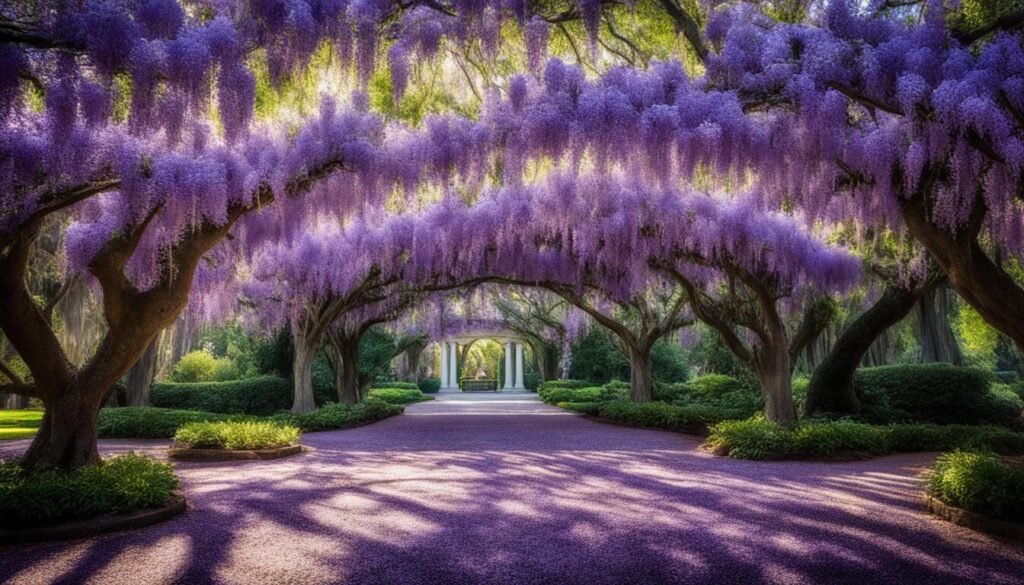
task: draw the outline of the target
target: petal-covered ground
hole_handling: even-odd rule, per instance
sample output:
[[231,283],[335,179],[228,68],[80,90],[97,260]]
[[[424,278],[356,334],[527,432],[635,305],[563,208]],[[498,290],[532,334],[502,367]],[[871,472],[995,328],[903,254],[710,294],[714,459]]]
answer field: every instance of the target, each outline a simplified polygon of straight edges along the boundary
[[[177,464],[191,508],[184,516],[151,528],[74,542],[0,548],[0,582],[19,583],[461,583],[928,583],[1021,584],[1024,580],[1024,548],[945,523],[928,515],[922,506],[920,474],[935,456],[927,454],[900,455],[853,463],[749,462],[715,458],[698,450],[699,438],[600,424],[539,403],[532,395],[454,395],[409,407],[405,415],[353,430],[308,434],[302,440],[316,451],[286,460],[237,464]],[[107,454],[133,448],[160,453],[166,441],[103,441]],[[9,456],[27,445],[24,441],[4,443],[0,455]]]

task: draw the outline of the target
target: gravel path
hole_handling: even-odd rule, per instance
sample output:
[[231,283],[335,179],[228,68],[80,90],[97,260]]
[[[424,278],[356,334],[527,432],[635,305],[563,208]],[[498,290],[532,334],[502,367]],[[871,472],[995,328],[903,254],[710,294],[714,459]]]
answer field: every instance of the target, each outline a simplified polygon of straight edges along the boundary
[[[316,452],[280,461],[233,464],[177,464],[191,508],[184,516],[151,528],[75,542],[0,549],[0,583],[328,583],[652,583],[976,583],[990,585],[1024,583],[1024,547],[999,541],[934,519],[923,511],[919,474],[934,458],[928,454],[901,455],[854,463],[748,462],[714,458],[698,450],[699,438],[600,424],[541,404],[531,395],[452,396],[409,407],[405,415],[353,430],[308,434],[302,440]],[[103,441],[106,454],[133,448],[159,453],[166,441]],[[0,456],[25,448],[25,441],[0,445]]]

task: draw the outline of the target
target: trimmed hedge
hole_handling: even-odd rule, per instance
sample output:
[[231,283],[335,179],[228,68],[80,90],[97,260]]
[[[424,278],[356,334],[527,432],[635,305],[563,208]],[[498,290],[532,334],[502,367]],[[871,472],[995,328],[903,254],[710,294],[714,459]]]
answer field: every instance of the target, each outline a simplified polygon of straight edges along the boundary
[[174,435],[175,444],[181,447],[201,449],[254,450],[279,448],[297,444],[301,434],[300,430],[293,426],[264,421],[234,422],[224,421],[220,422],[202,422],[188,423],[179,428]]
[[154,407],[228,414],[244,414],[267,416],[279,411],[291,408],[293,400],[293,386],[289,380],[272,376],[262,376],[248,379],[223,382],[156,384],[152,387],[151,400]]
[[409,404],[433,399],[433,397],[426,396],[419,390],[415,388],[385,387],[381,388],[371,388],[368,393],[368,397],[378,399],[391,404]]
[[438,378],[426,378],[421,380],[417,385],[419,390],[424,393],[436,393],[440,390],[441,382]]
[[881,423],[915,421],[945,424],[996,424],[1013,427],[1020,422],[1021,410],[1014,402],[990,390],[992,379],[991,373],[975,368],[959,367],[946,364],[927,364],[923,365],[901,365],[859,369],[854,377],[854,387],[864,406],[862,418],[868,421]]
[[563,402],[594,402],[615,400],[624,398],[629,391],[606,387],[576,387],[548,386],[542,385],[538,392],[540,399],[548,404],[557,404]]
[[400,381],[394,381],[390,382],[378,382],[371,385],[371,389],[384,388],[390,388],[410,390],[419,390],[417,383]]
[[171,466],[134,453],[107,458],[101,465],[84,467],[74,471],[49,470],[25,477],[16,461],[0,462],[0,525],[13,528],[44,526],[105,515],[130,512],[164,505],[180,486]]
[[551,380],[541,383],[538,387],[538,394],[543,398],[544,392],[547,390],[562,389],[574,389],[590,387],[594,387],[594,384],[582,380],[562,379],[557,380]]
[[679,405],[662,402],[636,403],[623,400],[602,402],[595,408],[596,416],[616,422],[632,426],[662,429],[672,431],[703,434],[706,427],[712,424],[744,416],[743,412],[709,405],[697,404]]
[[231,420],[254,420],[255,417],[204,412],[150,407],[127,407],[125,408],[105,408],[100,411],[98,419],[98,436],[102,438],[168,438],[173,437],[178,428],[188,423],[199,422],[213,422]]
[[104,438],[172,438],[179,428],[189,423],[206,422],[251,422],[266,421],[295,426],[305,432],[336,429],[378,420],[404,412],[402,405],[390,404],[376,398],[368,398],[359,404],[352,406],[330,403],[310,413],[296,414],[289,412],[280,412],[270,417],[261,417],[145,407],[102,409],[99,416],[98,435]]
[[337,403],[330,403],[313,412],[300,414],[284,413],[275,416],[272,420],[289,424],[299,427],[304,432],[310,432],[337,429],[384,419],[405,412],[402,405],[390,404],[376,398],[369,398],[353,406]]
[[805,421],[790,429],[761,419],[725,421],[712,426],[705,444],[715,454],[742,459],[781,459],[826,458],[844,454],[869,456],[893,453],[959,449],[964,448],[993,450],[1006,454],[1024,453],[1024,433],[1017,433],[998,427],[923,424],[878,426],[847,421]]
[[928,485],[929,493],[948,504],[997,519],[1012,522],[1024,522],[1024,468],[1007,466],[994,453],[957,451],[940,456],[931,471]]

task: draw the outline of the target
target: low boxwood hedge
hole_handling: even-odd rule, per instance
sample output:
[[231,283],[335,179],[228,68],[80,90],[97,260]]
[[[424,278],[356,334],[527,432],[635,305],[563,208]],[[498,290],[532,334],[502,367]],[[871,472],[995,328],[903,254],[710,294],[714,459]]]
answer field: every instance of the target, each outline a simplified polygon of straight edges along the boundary
[[439,378],[426,378],[419,381],[417,385],[420,391],[426,393],[436,393],[440,390],[441,382]]
[[997,519],[1012,522],[1024,522],[1024,468],[1010,466],[1002,462],[998,455],[986,452],[974,452],[956,451],[940,456],[931,471],[928,483],[928,490],[931,495],[948,504]]
[[379,388],[393,388],[411,390],[420,390],[417,383],[401,381],[392,381],[390,382],[376,382],[370,386],[374,389]]
[[93,518],[101,515],[123,513],[165,505],[178,488],[179,483],[170,465],[133,453],[110,457],[100,465],[84,467],[74,471],[50,470],[25,476],[16,461],[0,462],[0,526],[15,528],[46,526],[76,520]]
[[788,458],[826,458],[842,454],[877,455],[899,452],[911,452],[959,449],[963,448],[991,450],[1006,454],[1024,453],[1024,433],[1017,433],[1001,427],[983,426],[921,424],[897,424],[882,426],[846,421],[804,421],[790,429],[762,419],[753,418],[744,420],[729,420],[711,426],[705,446],[716,454],[744,459]]
[[605,387],[596,386],[575,388],[569,387],[551,386],[543,387],[537,392],[542,401],[551,404],[555,404],[563,402],[592,402],[616,400],[625,397],[628,391]]
[[371,388],[368,393],[368,397],[375,398],[391,404],[407,404],[434,399],[431,397],[425,396],[421,391],[415,388],[383,387],[379,388]]
[[282,378],[271,376],[261,376],[247,379],[224,382],[180,383],[157,384],[152,387],[151,398],[153,406],[163,408],[230,414],[247,414],[261,416],[268,416],[278,411],[291,408],[293,400],[293,386],[291,382]]
[[297,444],[302,433],[298,428],[290,425],[267,421],[250,421],[242,422],[222,421],[220,422],[198,422],[188,423],[178,428],[174,436],[175,445],[180,447],[202,449],[253,450],[279,448]]
[[185,410],[176,410],[150,407],[108,408],[100,410],[98,429],[99,436],[103,438],[172,438],[179,428],[189,423],[212,422],[247,422],[268,421],[296,426],[304,432],[337,429],[382,419],[404,412],[404,407],[399,404],[390,404],[379,399],[371,397],[354,406],[335,403],[329,403],[313,412],[300,414],[283,411],[269,417],[259,417],[248,415],[233,415]]
[[946,364],[925,364],[921,365],[903,365],[863,368],[857,371],[854,380],[854,387],[863,404],[863,419],[876,423],[920,421],[942,424],[996,424],[1010,427],[1019,424],[1021,413],[1020,404],[991,391],[992,375],[983,370]]
[[375,398],[368,398],[358,404],[350,406],[338,403],[330,403],[312,412],[299,414],[287,413],[282,413],[272,418],[276,421],[291,424],[298,427],[304,432],[321,431],[341,428],[380,420],[404,412],[404,406],[397,404],[391,404]]
[[151,407],[127,407],[125,408],[105,408],[100,411],[98,421],[98,436],[102,438],[170,438],[184,424],[195,422],[210,422],[230,420],[254,420],[255,417],[243,415],[226,415],[226,414]]
[[546,390],[563,389],[573,389],[590,387],[594,387],[594,384],[581,380],[562,379],[558,380],[549,380],[538,385],[538,393],[542,399]]

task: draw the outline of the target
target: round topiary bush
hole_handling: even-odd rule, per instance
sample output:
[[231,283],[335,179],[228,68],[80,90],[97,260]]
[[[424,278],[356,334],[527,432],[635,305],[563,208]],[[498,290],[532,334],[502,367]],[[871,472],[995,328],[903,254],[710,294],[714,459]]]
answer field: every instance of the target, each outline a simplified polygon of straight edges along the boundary
[[441,384],[440,380],[437,378],[425,378],[420,380],[417,386],[420,391],[424,393],[435,393],[439,391]]

